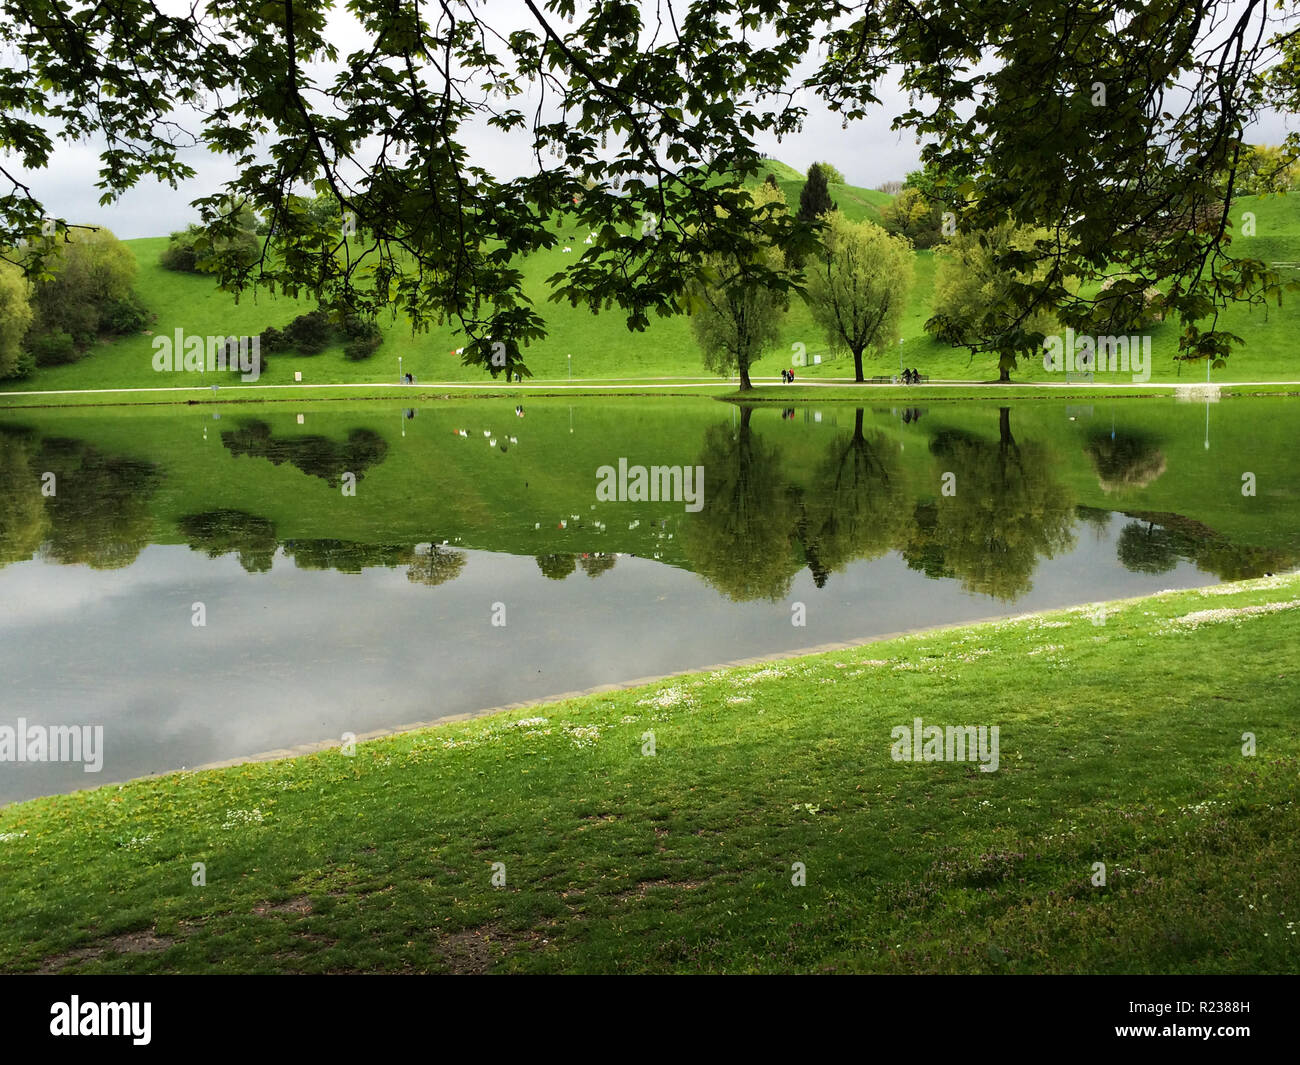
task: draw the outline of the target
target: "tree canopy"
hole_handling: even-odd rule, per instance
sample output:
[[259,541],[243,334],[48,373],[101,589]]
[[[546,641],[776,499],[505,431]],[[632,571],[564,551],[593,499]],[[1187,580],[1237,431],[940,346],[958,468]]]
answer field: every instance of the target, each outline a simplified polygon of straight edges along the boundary
[[[1225,300],[1264,300],[1280,280],[1263,262],[1226,255],[1246,128],[1266,104],[1296,96],[1288,11],[1264,0],[970,0],[887,0],[866,6],[826,0],[742,0],[641,5],[627,0],[524,0],[522,20],[511,24],[495,5],[468,0],[425,6],[351,0],[346,48],[328,31],[334,5],[287,0],[214,0],[165,12],[152,0],[0,0],[0,42],[18,57],[0,73],[0,249],[36,240],[47,220],[40,175],[58,142],[96,138],[104,203],[151,177],[175,184],[197,174],[183,153],[195,143],[233,159],[235,177],[197,202],[214,243],[228,242],[213,264],[224,285],[261,284],[361,313],[385,309],[408,316],[416,329],[451,319],[469,334],[462,358],[496,373],[526,371],[524,347],[545,332],[544,316],[525,297],[519,255],[556,244],[556,216],[597,234],[591,246],[551,279],[552,297],[595,309],[621,308],[633,330],[681,309],[686,290],[712,254],[749,258],[765,244],[795,249],[814,240],[814,225],[794,217],[757,219],[741,183],[762,169],[761,142],[797,132],[809,90],[850,124],[878,107],[885,80],[898,76],[911,101],[895,125],[916,134],[925,164],[963,175],[959,227],[983,232],[1007,221],[1052,234],[1040,247],[1006,251],[1022,280],[1005,294],[1015,314],[1054,308],[1062,322],[1086,333],[1095,310],[1087,281],[1111,266],[1168,291],[1168,309],[1183,321],[1182,358],[1228,355],[1234,337],[1196,324]],[[535,165],[520,177],[494,176],[468,153],[466,131],[478,123],[528,140]],[[267,222],[260,255],[251,263],[229,247],[246,208]],[[305,205],[319,194],[331,194],[366,237],[352,241]],[[795,282],[771,269],[765,283],[784,292]],[[1271,83],[1260,76],[1280,50],[1285,61]],[[54,219],[54,240],[68,232],[67,220]]]
[[[788,309],[788,299],[782,291],[766,283],[766,275],[785,276],[785,253],[776,245],[759,248],[745,257],[715,253],[708,256],[703,273],[691,290],[691,327],[703,354],[706,367],[717,374],[738,373],[741,391],[751,388],[749,369],[779,337],[779,327]],[[752,191],[752,203],[767,215],[782,217],[788,215],[786,201],[780,188],[763,183]]]
[[837,211],[828,215],[823,254],[808,268],[807,301],[815,322],[822,328],[832,349],[849,352],[854,357],[856,381],[864,381],[863,354],[879,355],[889,348],[897,337],[914,273],[912,248],[907,239],[891,235],[870,222],[852,223]]

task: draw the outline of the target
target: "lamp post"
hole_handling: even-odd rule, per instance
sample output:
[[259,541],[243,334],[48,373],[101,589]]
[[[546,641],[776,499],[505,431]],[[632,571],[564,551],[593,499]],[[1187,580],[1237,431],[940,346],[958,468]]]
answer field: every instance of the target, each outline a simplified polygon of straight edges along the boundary
[[1206,421],[1204,447],[1207,451],[1210,447],[1209,436],[1209,420],[1210,394],[1209,387],[1210,377],[1211,361],[1207,356],[1207,374],[1206,379],[1207,383],[1206,394]]
[[572,357],[571,353],[567,355],[568,364],[568,378],[571,382],[572,376]]
[[398,355],[399,369],[399,383],[401,383],[405,380],[402,371],[402,356]]
[[899,357],[900,361],[899,366],[899,378],[902,379],[903,369],[903,345],[904,341],[901,336],[899,339]]

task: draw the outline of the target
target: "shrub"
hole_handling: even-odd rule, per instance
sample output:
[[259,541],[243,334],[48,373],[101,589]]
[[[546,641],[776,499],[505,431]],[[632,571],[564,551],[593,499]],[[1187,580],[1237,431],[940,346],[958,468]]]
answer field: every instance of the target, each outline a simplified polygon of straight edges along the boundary
[[299,316],[289,323],[284,332],[292,345],[301,355],[314,355],[324,350],[333,338],[333,328],[326,311],[318,310]]
[[80,357],[80,353],[72,336],[63,330],[44,333],[39,333],[30,338],[28,348],[37,366],[51,366],[68,364],[76,361]]
[[18,268],[8,263],[0,262],[0,378],[21,377],[31,372],[34,362],[29,352],[24,350],[22,342],[32,320],[33,312],[28,300],[27,287],[21,272]]
[[179,272],[198,272],[197,255],[193,244],[197,236],[196,227],[192,227],[187,231],[171,233],[169,242],[160,255],[160,263],[164,268]]
[[248,229],[240,229],[235,237],[216,241],[209,240],[200,247],[198,243],[206,234],[201,226],[191,224],[186,230],[171,233],[167,246],[160,255],[160,264],[165,268],[180,272],[204,273],[211,270],[217,255],[232,252],[238,265],[246,267],[257,261],[261,253],[261,241],[255,233]]
[[115,335],[125,335],[140,332],[149,321],[149,314],[135,295],[132,294],[125,298],[112,300],[102,309],[100,325],[102,330]]
[[289,339],[283,331],[274,327],[267,327],[260,335],[260,351],[263,356],[270,353],[286,351],[291,345]]
[[254,232],[247,230],[241,230],[236,237],[227,242],[220,242],[217,246],[217,251],[230,251],[240,267],[248,267],[257,262],[261,255],[262,247],[262,242]]
[[376,322],[357,314],[348,314],[344,316],[342,329],[345,336],[351,339],[365,339],[382,336],[380,330]]
[[382,337],[376,332],[374,336],[360,337],[349,341],[344,345],[343,353],[346,358],[352,361],[360,361],[372,356],[382,343]]
[[88,344],[102,331],[105,310],[116,302],[129,300],[137,267],[133,253],[108,230],[102,228],[94,230],[69,230],[67,241],[59,244],[47,263],[51,276],[37,281],[32,286],[31,303],[34,314],[32,329],[37,334],[68,333],[77,344]]

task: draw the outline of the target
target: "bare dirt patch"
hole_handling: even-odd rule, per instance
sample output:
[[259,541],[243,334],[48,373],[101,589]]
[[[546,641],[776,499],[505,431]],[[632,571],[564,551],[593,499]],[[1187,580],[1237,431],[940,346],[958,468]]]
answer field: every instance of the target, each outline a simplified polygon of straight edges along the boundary
[[252,911],[255,915],[263,916],[269,913],[288,914],[299,916],[309,915],[314,912],[314,908],[308,896],[303,895],[275,904],[265,903],[254,906]]
[[653,879],[641,881],[633,887],[625,890],[615,895],[616,899],[623,901],[634,897],[645,898],[651,889],[682,891],[692,891],[702,886],[707,882],[703,880],[687,880]]
[[45,958],[36,972],[43,974],[51,974],[60,972],[71,965],[110,954],[137,954],[154,953],[167,949],[177,941],[171,937],[158,935],[151,930],[140,930],[122,934]]
[[454,975],[482,975],[487,973],[492,966],[494,953],[492,945],[504,942],[498,929],[489,925],[448,934],[439,938],[437,953]]

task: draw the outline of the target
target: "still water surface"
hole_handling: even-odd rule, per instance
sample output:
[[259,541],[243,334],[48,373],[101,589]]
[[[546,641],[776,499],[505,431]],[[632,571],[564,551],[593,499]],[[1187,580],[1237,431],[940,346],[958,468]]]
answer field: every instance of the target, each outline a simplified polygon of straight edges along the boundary
[[[78,764],[0,762],[0,803],[715,663],[920,627],[1212,583],[1294,568],[1300,558],[1300,476],[1289,451],[1300,434],[1300,405],[1274,399],[1210,404],[1126,400],[1108,404],[934,405],[927,408],[765,407],[747,415],[721,403],[629,401],[444,403],[413,410],[312,407],[299,416],[278,406],[221,411],[5,413],[0,424],[0,723],[103,725],[104,770],[90,775]],[[598,468],[625,463],[703,468],[703,507],[692,512],[682,500],[597,502]]]

